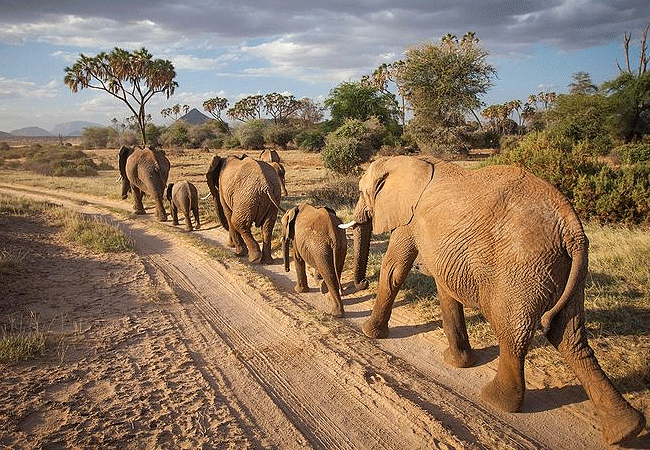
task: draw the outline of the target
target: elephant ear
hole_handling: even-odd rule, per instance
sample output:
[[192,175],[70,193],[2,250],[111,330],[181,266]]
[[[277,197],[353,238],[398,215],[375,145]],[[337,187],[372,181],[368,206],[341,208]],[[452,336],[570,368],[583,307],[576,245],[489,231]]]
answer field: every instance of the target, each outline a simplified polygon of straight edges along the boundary
[[211,195],[212,195],[220,222],[223,228],[227,231],[229,230],[229,226],[219,195],[219,178],[220,172],[225,164],[226,159],[215,155],[212,161],[209,169],[206,174],[206,179]]
[[124,146],[122,146],[119,152],[119,170],[121,175],[124,179],[128,178],[126,176],[125,166],[126,168],[126,162],[128,158],[134,151],[134,150],[135,149]]
[[373,233],[378,234],[393,230],[400,226],[407,225],[412,220],[413,214],[423,192],[433,177],[434,166],[430,163],[417,158],[406,156],[397,156],[379,163],[374,169],[374,184],[371,194],[374,203],[373,222]]
[[284,216],[282,221],[283,227],[283,236],[286,241],[294,239],[295,235],[295,222],[299,211],[299,207],[293,207],[286,212]]

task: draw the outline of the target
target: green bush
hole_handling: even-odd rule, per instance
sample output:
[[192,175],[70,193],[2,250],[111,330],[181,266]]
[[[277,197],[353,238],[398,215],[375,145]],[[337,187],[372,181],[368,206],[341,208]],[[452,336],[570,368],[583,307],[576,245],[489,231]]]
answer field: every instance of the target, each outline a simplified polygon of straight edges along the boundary
[[373,117],[364,122],[358,119],[346,119],[341,127],[328,134],[325,146],[321,152],[321,156],[325,167],[340,174],[357,174],[360,170],[359,164],[369,160],[376,151],[381,147],[385,133],[385,128],[379,122],[377,118]]
[[6,151],[10,149],[10,145],[5,141],[1,142],[0,143],[0,151]]
[[116,131],[109,127],[85,127],[82,132],[83,146],[88,149],[99,148],[106,148],[108,143],[116,138]]
[[645,162],[650,161],[650,144],[642,143],[632,143],[630,144],[625,144],[614,148],[611,153],[612,155],[617,157],[622,164],[634,164],[640,162]]
[[37,173],[45,175],[60,176],[73,176],[78,177],[98,175],[98,167],[95,162],[81,150],[72,150],[68,148],[60,147],[43,147],[39,145],[38,148],[34,146],[24,153],[25,161],[17,167]]
[[488,159],[487,164],[515,164],[526,168],[538,176],[550,182],[571,200],[578,214],[584,219],[590,219],[605,223],[650,224],[650,162],[637,162],[618,168],[612,167],[597,159],[591,152],[590,141],[586,140],[572,144],[546,131],[528,134],[516,147]]
[[346,176],[331,180],[309,191],[307,194],[316,204],[325,205],[336,208],[345,207],[352,207],[355,205],[359,195],[358,185],[359,179],[355,176]]
[[273,144],[278,146],[284,149],[286,149],[288,143],[291,142],[295,134],[295,130],[291,127],[273,124],[266,127],[264,131],[264,139],[267,144]]
[[325,133],[317,128],[313,130],[304,130],[296,134],[293,139],[295,145],[301,150],[307,152],[320,152],[325,145]]
[[245,149],[259,150],[264,148],[264,131],[266,127],[266,123],[262,120],[257,119],[253,120],[249,120],[240,126],[235,133],[241,147]]
[[186,148],[190,145],[189,126],[185,121],[177,121],[165,129],[160,138],[160,142],[166,147],[175,147]]

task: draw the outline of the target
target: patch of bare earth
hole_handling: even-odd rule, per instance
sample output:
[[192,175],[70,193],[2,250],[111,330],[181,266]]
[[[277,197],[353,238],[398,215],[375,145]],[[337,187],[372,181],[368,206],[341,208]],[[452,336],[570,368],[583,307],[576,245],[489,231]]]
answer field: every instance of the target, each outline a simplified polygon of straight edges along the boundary
[[[211,259],[202,248],[185,239],[188,234],[180,228],[151,223],[151,216],[122,218],[109,214],[109,208],[130,209],[131,203],[38,188],[0,185],[0,192],[57,202],[87,214],[96,214],[111,220],[135,241],[138,254],[96,255],[57,241],[54,231],[37,219],[0,215],[0,247],[27,249],[19,268],[0,279],[0,321],[34,312],[62,341],[36,360],[0,366],[0,424],[0,444],[10,448],[293,448],[339,449],[558,448],[603,448],[598,421],[579,386],[546,389],[531,377],[523,413],[509,415],[484,405],[477,396],[481,386],[494,375],[496,348],[479,349],[480,366],[457,370],[443,365],[439,354],[445,345],[438,335],[439,325],[419,319],[404,305],[395,306],[390,339],[375,342],[358,332],[373,305],[370,291],[345,296],[346,319],[337,321],[322,313],[325,302],[313,283],[310,293],[294,294],[295,274],[286,274],[279,260],[271,266],[251,267],[242,259]],[[210,245],[225,246],[226,234],[211,222],[191,235]],[[647,435],[638,444],[647,446]]]

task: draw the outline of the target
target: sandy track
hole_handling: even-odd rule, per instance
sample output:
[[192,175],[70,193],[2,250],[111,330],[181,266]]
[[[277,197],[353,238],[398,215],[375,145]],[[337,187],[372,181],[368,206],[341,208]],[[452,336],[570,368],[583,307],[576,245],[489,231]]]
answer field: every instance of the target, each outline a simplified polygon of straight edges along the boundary
[[[483,366],[461,370],[444,367],[438,355],[443,343],[426,333],[433,325],[420,323],[402,308],[395,308],[390,339],[379,341],[368,340],[357,331],[372,305],[369,293],[354,294],[344,299],[348,319],[336,321],[323,314],[323,298],[315,292],[293,294],[294,274],[284,274],[281,264],[251,268],[239,261],[217,261],[205,257],[204,252],[184,239],[178,226],[172,233],[150,223],[149,216],[121,220],[110,215],[106,208],[130,209],[130,203],[83,195],[19,186],[0,185],[0,192],[52,201],[88,214],[99,214],[113,221],[133,238],[147,273],[166,302],[156,309],[157,319],[138,323],[148,315],[130,316],[139,330],[150,338],[148,353],[158,361],[140,364],[156,364],[159,378],[176,374],[175,389],[188,396],[192,406],[188,414],[178,411],[168,417],[194,421],[187,429],[202,429],[203,437],[187,441],[195,443],[228,443],[232,448],[251,447],[346,449],[351,448],[604,448],[590,404],[579,389],[560,389],[554,392],[529,385],[523,414],[506,414],[491,409],[476,398],[481,385],[494,374],[494,349],[481,350]],[[225,233],[209,224],[195,235],[208,242],[224,244]],[[217,420],[217,411],[229,418],[226,437],[216,435],[212,426],[225,423]],[[250,275],[252,270],[271,278],[273,284]],[[136,342],[125,339],[120,348],[127,349]],[[188,402],[181,396],[180,405]]]

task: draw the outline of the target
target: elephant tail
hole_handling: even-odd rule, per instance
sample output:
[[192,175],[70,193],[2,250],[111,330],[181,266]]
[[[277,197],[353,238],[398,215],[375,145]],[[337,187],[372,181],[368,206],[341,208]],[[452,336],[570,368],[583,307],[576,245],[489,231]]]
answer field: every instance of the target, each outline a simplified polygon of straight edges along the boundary
[[265,191],[271,202],[275,205],[277,209],[283,213],[287,212],[279,205],[279,204],[273,196],[268,190],[265,190]]
[[571,266],[568,278],[562,294],[553,307],[542,315],[540,322],[543,333],[546,335],[550,329],[551,323],[556,314],[562,310],[573,296],[577,294],[576,290],[578,289],[586,276],[588,268],[588,240],[583,231],[580,224],[580,232],[577,237],[571,240],[565,244],[571,258]]

